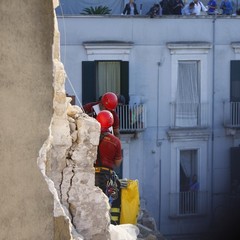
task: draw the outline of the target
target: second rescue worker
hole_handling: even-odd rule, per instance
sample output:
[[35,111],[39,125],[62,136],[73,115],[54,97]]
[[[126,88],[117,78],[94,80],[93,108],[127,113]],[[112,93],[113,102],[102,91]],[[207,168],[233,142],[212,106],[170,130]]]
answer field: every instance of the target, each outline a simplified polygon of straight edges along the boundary
[[113,116],[111,112],[107,110],[103,110],[98,113],[96,120],[100,123],[101,127],[100,141],[99,142],[97,159],[95,165],[94,164],[95,170],[95,185],[101,188],[103,192],[107,195],[109,199],[109,203],[111,204],[111,224],[120,224],[120,203],[121,205],[120,198],[120,183],[118,177],[113,169],[120,166],[122,161],[121,143],[119,139],[109,132],[109,127],[111,127],[113,123]]
[[98,154],[96,162],[94,166],[96,171],[96,180],[95,178],[96,184],[104,191],[102,192],[106,192],[106,183],[112,172],[114,167],[118,167],[121,165],[122,159],[121,143],[119,139],[109,132],[109,127],[111,127],[113,123],[113,117],[110,111],[106,110],[102,110],[97,116],[97,121],[100,123],[101,127],[101,131],[99,144],[98,149]]

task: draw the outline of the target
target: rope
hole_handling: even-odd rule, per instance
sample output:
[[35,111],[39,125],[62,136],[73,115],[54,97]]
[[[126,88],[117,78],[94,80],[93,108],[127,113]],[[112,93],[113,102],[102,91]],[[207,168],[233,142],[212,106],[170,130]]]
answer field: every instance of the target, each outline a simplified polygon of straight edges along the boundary
[[[66,39],[67,39],[66,35],[66,31],[65,18],[63,13],[63,9],[61,4],[59,0],[59,5],[61,13],[61,15],[63,18],[63,31],[64,41],[65,45],[63,51],[64,49],[64,53],[63,60],[65,66],[66,60],[66,41],[67,43]],[[84,112],[85,112],[83,108],[82,104],[79,98],[78,97],[74,87],[69,77],[67,75],[66,77],[68,82],[75,96],[75,98],[76,98],[79,105],[83,111]]]

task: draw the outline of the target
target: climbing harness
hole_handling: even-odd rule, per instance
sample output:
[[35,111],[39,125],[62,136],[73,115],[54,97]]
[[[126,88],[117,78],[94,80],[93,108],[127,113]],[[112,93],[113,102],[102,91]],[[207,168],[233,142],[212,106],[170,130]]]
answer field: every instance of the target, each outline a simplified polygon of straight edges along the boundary
[[117,199],[119,195],[118,193],[119,191],[117,182],[118,178],[115,172],[113,170],[108,181],[107,180],[106,190],[105,194],[106,192],[106,194],[109,198],[109,202],[111,205],[113,201]]

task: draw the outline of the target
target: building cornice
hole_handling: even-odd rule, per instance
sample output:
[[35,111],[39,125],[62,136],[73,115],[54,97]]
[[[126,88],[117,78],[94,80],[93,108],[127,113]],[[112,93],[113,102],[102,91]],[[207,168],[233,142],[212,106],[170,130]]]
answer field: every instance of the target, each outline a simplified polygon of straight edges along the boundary
[[232,42],[231,45],[235,53],[235,54],[239,54],[240,52],[240,42]]
[[167,43],[168,50],[169,49],[170,49],[170,53],[173,54],[191,54],[189,53],[196,54],[207,54],[212,47],[212,44],[208,42],[171,42]]
[[83,45],[86,50],[88,56],[88,60],[90,61],[99,60],[117,60],[128,61],[129,59],[130,51],[132,48],[133,44],[132,42],[114,41],[92,41],[88,42],[83,42]]
[[211,133],[210,129],[185,129],[179,128],[181,129],[171,129],[167,131],[167,134],[171,142],[176,141],[194,141],[198,140],[207,141],[209,138],[211,134]]

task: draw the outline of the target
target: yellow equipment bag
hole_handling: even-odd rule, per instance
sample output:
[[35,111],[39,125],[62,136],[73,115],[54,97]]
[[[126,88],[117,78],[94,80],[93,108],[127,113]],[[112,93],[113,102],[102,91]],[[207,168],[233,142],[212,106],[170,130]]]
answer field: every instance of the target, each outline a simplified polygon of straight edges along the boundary
[[137,224],[137,220],[139,212],[140,206],[139,192],[138,185],[138,181],[136,180],[128,180],[127,188],[122,188],[121,191],[121,205],[120,220],[120,224]]

